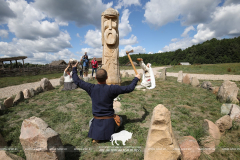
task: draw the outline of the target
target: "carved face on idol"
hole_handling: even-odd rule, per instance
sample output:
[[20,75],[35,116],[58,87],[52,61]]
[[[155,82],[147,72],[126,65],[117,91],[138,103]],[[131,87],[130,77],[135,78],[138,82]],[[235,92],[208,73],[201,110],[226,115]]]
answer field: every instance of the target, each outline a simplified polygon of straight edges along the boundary
[[113,45],[115,44],[117,40],[117,35],[118,37],[117,33],[118,21],[116,16],[112,15],[105,15],[104,18],[103,26],[104,28],[104,40],[107,42],[105,43],[109,45]]

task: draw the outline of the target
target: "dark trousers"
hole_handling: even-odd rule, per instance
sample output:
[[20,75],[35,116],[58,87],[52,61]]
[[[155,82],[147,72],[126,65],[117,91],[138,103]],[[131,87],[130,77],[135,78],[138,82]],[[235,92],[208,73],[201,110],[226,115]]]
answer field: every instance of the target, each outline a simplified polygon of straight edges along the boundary
[[92,77],[94,73],[95,70],[95,74],[97,72],[97,68],[92,68]]

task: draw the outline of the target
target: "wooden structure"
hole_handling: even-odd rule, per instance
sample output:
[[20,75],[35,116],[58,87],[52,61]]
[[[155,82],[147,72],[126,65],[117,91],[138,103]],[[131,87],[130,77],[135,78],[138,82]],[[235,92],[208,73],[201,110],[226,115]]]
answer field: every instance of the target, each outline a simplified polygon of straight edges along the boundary
[[24,67],[24,59],[28,58],[25,56],[17,56],[19,57],[14,57],[0,58],[0,66],[1,64],[3,69],[4,67],[4,61],[10,61],[11,69],[12,67],[12,61],[15,61],[16,63],[16,69],[18,67],[17,60],[22,60],[23,64],[23,69]]
[[54,66],[63,65],[67,65],[67,63],[63,60],[59,60],[57,61],[53,61],[48,65]]

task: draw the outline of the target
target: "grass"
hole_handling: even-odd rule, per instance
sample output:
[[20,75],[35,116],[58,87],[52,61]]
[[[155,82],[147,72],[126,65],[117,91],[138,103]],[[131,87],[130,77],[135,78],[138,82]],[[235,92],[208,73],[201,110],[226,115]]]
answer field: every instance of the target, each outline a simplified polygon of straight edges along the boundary
[[[42,119],[54,130],[59,133],[64,146],[75,148],[90,148],[90,150],[80,150],[77,152],[65,152],[66,159],[76,160],[81,159],[143,159],[144,155],[143,152],[100,152],[98,148],[112,146],[110,142],[95,144],[91,144],[91,139],[87,137],[88,133],[88,125],[89,121],[92,117],[91,100],[89,96],[85,91],[78,89],[71,91],[61,91],[58,85],[54,90],[42,93],[28,100],[23,101],[16,106],[4,111],[0,112],[0,132],[10,147],[18,148],[18,152],[13,153],[25,158],[19,139],[22,120],[35,116]],[[177,139],[183,136],[193,136],[199,143],[204,135],[205,135],[202,128],[203,120],[207,119],[214,122],[221,117],[221,103],[217,101],[215,95],[204,89],[178,83],[177,78],[171,77],[167,77],[167,81],[156,81],[156,88],[152,90],[142,91],[135,90],[132,93],[120,95],[122,107],[122,111],[118,114],[123,118],[123,125],[119,131],[124,129],[133,133],[132,139],[126,142],[126,147],[139,147],[143,151],[145,146],[152,113],[155,106],[162,104],[171,111],[171,118],[174,135]],[[239,127],[234,123],[234,127],[222,136],[220,145],[218,150],[224,147],[238,147],[240,143]],[[234,151],[230,152],[224,151],[219,155],[220,150],[211,154],[210,159],[238,159],[240,156],[240,152]],[[121,83],[128,84],[131,82],[132,78],[123,78]],[[200,159],[209,159],[209,156],[202,154]],[[222,84],[219,80],[213,83],[215,85]],[[124,145],[119,140],[120,147]],[[96,80],[89,82],[96,83]],[[238,82],[238,87],[240,86]]]
[[194,65],[186,66],[182,65],[178,65],[172,66],[173,67],[167,69],[167,72],[179,72],[181,69],[183,72],[184,73],[190,73],[207,74],[221,74],[219,75],[227,74],[236,75],[240,75],[240,63],[225,63],[221,64],[208,64]]
[[25,76],[9,77],[1,77],[0,80],[0,88],[6,87],[9,86],[17,85],[27,83],[39,81],[43,78],[45,78],[52,79],[61,77],[64,74],[62,73],[56,73],[54,74],[39,75],[31,76],[33,75],[29,76]]

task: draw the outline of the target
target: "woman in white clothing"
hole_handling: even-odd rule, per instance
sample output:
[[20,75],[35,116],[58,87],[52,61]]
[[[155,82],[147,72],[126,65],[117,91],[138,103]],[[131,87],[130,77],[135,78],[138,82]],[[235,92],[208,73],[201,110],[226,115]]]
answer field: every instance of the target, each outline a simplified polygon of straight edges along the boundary
[[64,88],[61,90],[70,90],[78,88],[77,87],[77,85],[73,82],[72,75],[72,70],[70,73],[70,65],[69,63],[67,67],[64,71],[64,75],[63,73],[64,79]]

